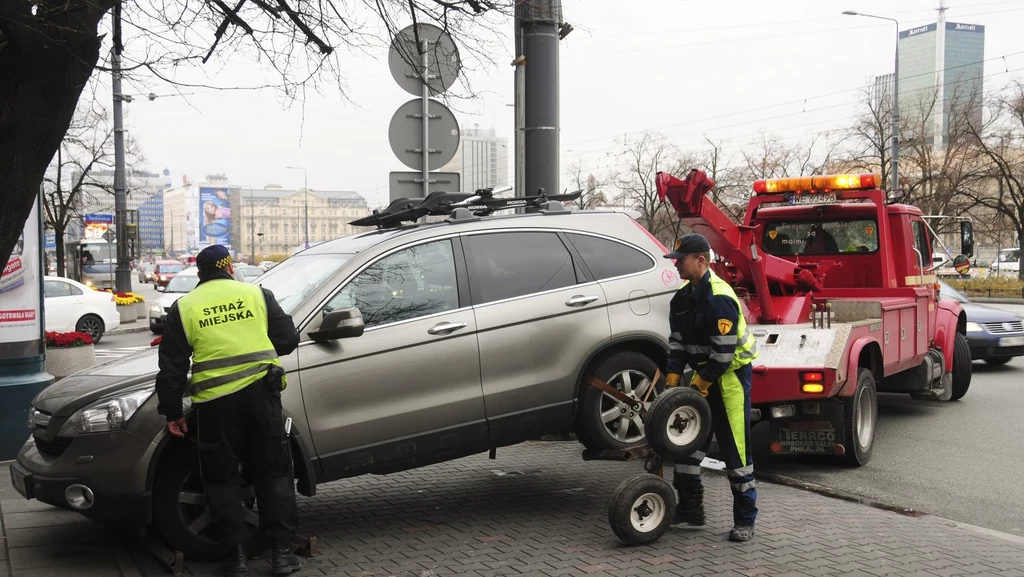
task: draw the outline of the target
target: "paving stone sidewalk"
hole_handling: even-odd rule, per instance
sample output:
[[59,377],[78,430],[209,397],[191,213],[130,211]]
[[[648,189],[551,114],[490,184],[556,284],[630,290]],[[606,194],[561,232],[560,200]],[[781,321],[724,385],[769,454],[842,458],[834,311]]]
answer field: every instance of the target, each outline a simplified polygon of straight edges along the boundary
[[[530,443],[498,450],[496,461],[482,455],[389,476],[367,476],[321,485],[315,498],[299,497],[301,531],[317,536],[319,555],[304,561],[304,569],[294,575],[405,576],[593,575],[868,576],[896,575],[930,577],[964,575],[1024,576],[1024,539],[990,532],[927,515],[914,517],[827,497],[787,486],[764,483],[760,484],[758,533],[753,542],[739,545],[726,541],[731,522],[731,496],[725,476],[710,472],[705,478],[708,525],[705,529],[674,529],[652,546],[628,547],[618,543],[607,522],[607,508],[617,484],[643,471],[641,462],[583,462],[580,444],[566,443]],[[11,577],[53,574],[63,577],[86,575],[162,576],[171,574],[145,552],[131,550],[136,567],[118,564],[118,546],[98,533],[92,537],[98,561],[121,573],[87,573],[86,567],[61,566],[59,572],[45,573],[22,567],[28,546],[9,540]],[[52,527],[38,533],[40,541],[56,552],[64,529]],[[187,562],[187,575],[212,576],[214,564]],[[0,491],[5,523],[10,514],[9,479],[3,478]],[[269,575],[267,560],[254,560],[249,575]]]

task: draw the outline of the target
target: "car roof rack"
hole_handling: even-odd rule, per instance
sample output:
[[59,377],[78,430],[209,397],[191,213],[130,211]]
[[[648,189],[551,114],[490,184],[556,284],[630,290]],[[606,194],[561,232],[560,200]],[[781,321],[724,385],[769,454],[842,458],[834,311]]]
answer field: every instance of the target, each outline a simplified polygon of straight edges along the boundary
[[448,222],[461,222],[489,215],[495,211],[517,208],[533,208],[551,212],[561,212],[566,210],[561,202],[576,200],[581,196],[583,190],[557,195],[545,195],[542,188],[541,194],[531,197],[496,198],[493,195],[493,189],[478,189],[475,193],[455,193],[436,191],[421,199],[398,198],[393,201],[383,210],[375,210],[371,215],[350,222],[355,226],[374,226],[380,229],[401,227],[404,223],[413,223],[422,217],[452,215]]

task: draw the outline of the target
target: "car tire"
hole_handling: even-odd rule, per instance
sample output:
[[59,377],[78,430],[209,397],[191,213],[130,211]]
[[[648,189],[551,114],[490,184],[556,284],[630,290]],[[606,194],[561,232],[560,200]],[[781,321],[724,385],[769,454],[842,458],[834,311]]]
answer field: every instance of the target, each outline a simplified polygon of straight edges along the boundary
[[[643,420],[635,411],[631,417],[629,408],[609,395],[585,382],[586,378],[592,377],[615,386],[618,390],[639,388],[645,379],[648,383],[657,372],[658,366],[651,358],[639,352],[629,351],[610,355],[594,363],[584,375],[575,427],[578,439],[587,448],[593,450],[621,450],[643,443],[645,439]],[[649,407],[663,387],[663,378],[654,384],[656,390],[648,397],[645,407]],[[614,409],[621,416],[605,421]],[[623,419],[625,419],[625,430],[623,430]],[[625,407],[626,413],[620,412]],[[641,392],[646,393],[646,387]]]
[[956,332],[954,340],[953,362],[952,375],[952,393],[950,401],[957,401],[966,395],[970,386],[972,378],[972,361],[970,351],[969,343],[964,335]]
[[674,517],[677,503],[675,489],[665,480],[652,474],[644,474],[623,481],[614,492],[609,509],[609,523],[616,536],[627,545],[635,546],[653,543],[667,532]]
[[94,344],[99,343],[102,338],[105,328],[104,322],[99,316],[92,314],[87,314],[80,318],[77,322],[75,327],[75,331],[89,334]]
[[877,395],[874,377],[869,369],[861,367],[858,371],[857,389],[852,397],[843,398],[844,428],[845,454],[837,458],[840,464],[856,467],[864,465],[870,460],[873,449],[877,422]]
[[[155,525],[173,550],[180,551],[187,557],[206,559],[223,555],[224,550],[216,524],[212,520],[205,502],[205,493],[200,475],[198,453],[194,444],[176,443],[166,449],[160,463],[155,479],[153,491],[153,513]],[[252,484],[248,483],[242,486],[243,504],[247,507],[246,520],[250,533],[244,546],[252,553],[260,546],[261,536],[258,530],[258,518],[252,509],[255,502],[255,494]]]
[[1011,357],[1000,357],[998,358],[988,358],[982,359],[988,364],[994,366],[999,366],[1007,364],[1011,359]]

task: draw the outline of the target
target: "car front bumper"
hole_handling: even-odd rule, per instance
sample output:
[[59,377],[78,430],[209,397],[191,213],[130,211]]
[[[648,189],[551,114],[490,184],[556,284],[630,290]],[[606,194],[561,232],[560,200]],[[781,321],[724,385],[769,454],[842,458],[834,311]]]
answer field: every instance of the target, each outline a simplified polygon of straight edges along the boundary
[[971,352],[972,360],[995,358],[1006,358],[1020,356],[1024,356],[1024,333],[993,334],[986,332],[968,332],[967,337]]

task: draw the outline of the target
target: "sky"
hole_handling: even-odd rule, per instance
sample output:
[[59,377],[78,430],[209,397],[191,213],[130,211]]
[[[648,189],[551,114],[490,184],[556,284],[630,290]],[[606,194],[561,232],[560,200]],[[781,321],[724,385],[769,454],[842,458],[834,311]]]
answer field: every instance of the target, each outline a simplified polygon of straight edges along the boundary
[[[863,90],[875,75],[892,72],[896,26],[886,21],[840,15],[844,9],[896,18],[903,30],[936,20],[936,0],[563,0],[564,19],[576,28],[560,44],[560,156],[563,189],[571,185],[564,169],[578,161],[587,173],[606,174],[622,160],[623,138],[633,139],[647,131],[660,132],[681,150],[700,150],[705,136],[735,151],[751,144],[762,132],[775,134],[791,143],[807,143],[813,134],[848,126],[858,113]],[[396,159],[386,137],[394,110],[413,97],[397,86],[388,69],[386,49],[369,54],[344,54],[341,61],[348,72],[347,99],[330,87],[287,105],[275,91],[217,91],[203,88],[175,90],[155,81],[140,80],[124,89],[138,98],[126,106],[126,128],[143,150],[148,170],[169,169],[176,185],[187,175],[192,182],[201,182],[206,174],[223,173],[233,185],[303,187],[303,172],[286,166],[305,167],[310,189],[353,190],[366,197],[372,208],[387,203],[388,171],[409,170]],[[1024,49],[1018,37],[1024,26],[1024,0],[947,0],[947,21],[986,25],[985,63],[986,91],[996,89],[1024,75]],[[459,126],[492,129],[509,138],[509,156],[513,155],[514,129],[512,53],[498,46],[493,55],[496,65],[463,71],[480,97],[457,104]],[[271,78],[261,64],[237,57],[226,66],[199,71],[221,85],[253,86]],[[510,22],[504,44],[510,48],[513,29]],[[151,92],[159,96],[153,101],[141,97]]]

